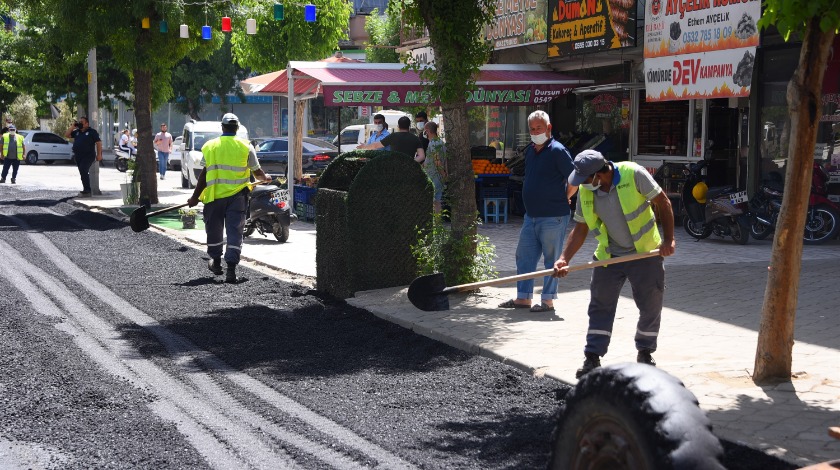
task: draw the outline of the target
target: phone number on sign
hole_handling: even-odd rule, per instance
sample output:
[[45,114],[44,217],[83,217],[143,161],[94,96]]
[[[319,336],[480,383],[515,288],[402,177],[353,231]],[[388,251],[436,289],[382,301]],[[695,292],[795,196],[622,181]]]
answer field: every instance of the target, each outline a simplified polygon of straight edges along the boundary
[[574,50],[586,49],[587,48],[603,46],[605,45],[605,38],[590,40],[576,42],[574,45]]
[[708,43],[713,40],[718,41],[716,40],[726,39],[730,37],[732,33],[732,27],[730,26],[720,28],[712,28],[694,31],[686,31],[683,35],[683,43],[688,44],[705,42]]

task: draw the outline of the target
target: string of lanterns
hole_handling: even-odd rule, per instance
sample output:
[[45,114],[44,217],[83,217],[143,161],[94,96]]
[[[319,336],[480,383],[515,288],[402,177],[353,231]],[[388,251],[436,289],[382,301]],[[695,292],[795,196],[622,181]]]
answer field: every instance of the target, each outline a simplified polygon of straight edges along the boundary
[[[304,18],[306,22],[316,22],[317,14],[316,5],[307,3],[304,7]],[[273,17],[275,21],[283,21],[285,18],[285,9],[283,3],[275,3],[273,6]],[[205,18],[205,24],[201,29],[201,38],[209,41],[212,37],[212,28],[208,23],[207,18]],[[225,33],[232,33],[232,21],[230,17],[224,16],[221,20],[221,31]],[[246,33],[250,35],[256,34],[257,27],[256,20],[252,18],[246,19]],[[180,24],[179,31],[180,38],[189,38],[189,27],[185,24]],[[169,29],[165,18],[159,22],[159,29],[160,33],[168,33]],[[144,17],[141,21],[141,27],[144,29],[151,29],[151,22],[149,17]],[[205,17],[207,4],[205,2]]]

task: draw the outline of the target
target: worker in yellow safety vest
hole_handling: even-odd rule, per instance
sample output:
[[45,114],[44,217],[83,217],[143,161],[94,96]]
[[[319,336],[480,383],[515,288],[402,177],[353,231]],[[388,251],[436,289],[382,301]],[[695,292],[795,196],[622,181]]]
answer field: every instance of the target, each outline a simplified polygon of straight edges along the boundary
[[[585,359],[583,366],[577,371],[577,378],[600,366],[600,358],[607,353],[620,292],[626,280],[631,283],[633,298],[640,311],[635,338],[638,362],[655,366],[652,353],[656,350],[664,292],[664,258],[675,252],[674,219],[670,200],[645,168],[633,162],[610,162],[596,150],[585,150],[576,156],[574,163],[575,169],[569,177],[569,184],[580,185],[574,218],[576,224],[569,236],[560,258],[554,263],[555,277],[564,277],[569,271],[563,269],[583,244],[589,232],[593,232],[598,243],[594,257],[600,261],[659,249],[659,255],[595,268],[592,274],[590,289],[591,300],[588,308],[589,324],[584,351]],[[660,235],[652,205],[656,208],[663,227]]]
[[[196,206],[200,200],[204,205],[203,213],[207,238],[208,268],[216,275],[223,274],[221,259],[223,255],[227,266],[225,283],[237,283],[236,268],[240,260],[246,214],[251,173],[262,181],[269,182],[270,178],[261,168],[254,149],[247,140],[237,137],[236,133],[239,127],[239,118],[231,112],[222,117],[222,135],[205,143],[202,148],[202,164],[204,168],[200,174],[193,194],[187,202],[190,207]],[[224,238],[227,234],[227,242],[223,253]]]
[[10,124],[7,129],[3,129],[2,138],[0,141],[0,158],[3,162],[2,176],[0,178],[0,183],[5,183],[10,167],[12,168],[12,174],[11,183],[15,185],[18,172],[20,161],[24,159],[25,152],[24,137],[17,134],[15,126]]

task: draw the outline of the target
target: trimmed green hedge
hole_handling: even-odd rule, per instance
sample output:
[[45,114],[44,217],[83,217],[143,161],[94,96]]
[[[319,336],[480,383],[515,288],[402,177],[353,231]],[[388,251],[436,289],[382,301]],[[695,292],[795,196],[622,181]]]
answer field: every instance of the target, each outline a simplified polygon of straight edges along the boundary
[[417,243],[417,227],[427,226],[432,217],[433,186],[420,166],[411,157],[387,151],[355,151],[346,153],[331,163],[320,178],[316,210],[317,215],[316,256],[318,289],[340,298],[350,297],[354,292],[409,284],[416,277],[417,269],[416,262],[411,252],[411,246]]

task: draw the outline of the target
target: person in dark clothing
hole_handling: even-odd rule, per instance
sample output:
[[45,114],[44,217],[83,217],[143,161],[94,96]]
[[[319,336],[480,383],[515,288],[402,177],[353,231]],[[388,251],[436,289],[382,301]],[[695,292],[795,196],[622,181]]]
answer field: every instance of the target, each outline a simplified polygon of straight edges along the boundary
[[425,159],[425,151],[419,138],[408,131],[411,123],[409,117],[403,116],[398,121],[398,130],[379,141],[369,144],[360,145],[357,149],[366,150],[375,150],[390,146],[391,150],[395,152],[399,152],[414,158],[417,162],[422,163]]
[[95,161],[102,161],[102,143],[99,135],[97,131],[89,126],[89,121],[86,116],[82,116],[66,131],[65,137],[73,139],[73,152],[80,175],[83,188],[78,197],[91,197],[91,185],[89,172],[91,167]]
[[424,111],[419,111],[415,116],[415,124],[417,135],[420,139],[423,146],[424,152],[427,152],[430,141],[425,135],[425,126],[428,121],[427,113]]

